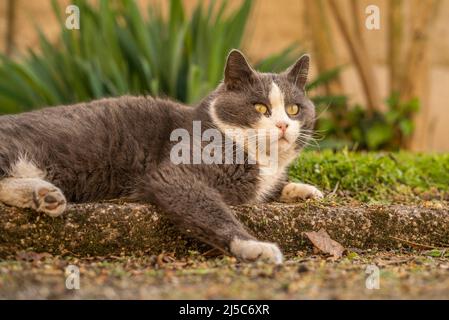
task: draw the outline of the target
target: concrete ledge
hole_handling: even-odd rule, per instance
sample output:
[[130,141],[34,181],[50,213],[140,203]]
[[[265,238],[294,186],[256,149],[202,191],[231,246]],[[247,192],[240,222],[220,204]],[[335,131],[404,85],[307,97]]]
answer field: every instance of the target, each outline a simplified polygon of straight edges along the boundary
[[[158,213],[155,206],[131,203],[107,203],[100,203],[71,205],[62,217],[53,218],[28,210],[24,210],[0,205],[0,258],[14,256],[18,251],[27,250],[63,255],[68,254],[75,256],[89,256],[157,254],[163,251],[174,252],[178,255],[188,254],[188,250],[207,251],[209,247],[180,233],[162,216]],[[233,208],[236,214],[252,233],[261,239],[277,242],[285,254],[290,255],[312,246],[302,232],[325,228],[331,237],[346,247],[365,249],[369,248],[390,249],[417,244],[428,246],[449,246],[449,209],[447,205],[432,206],[378,205],[348,206],[334,206],[310,202],[295,204],[283,204],[275,203],[253,206],[242,206]]]

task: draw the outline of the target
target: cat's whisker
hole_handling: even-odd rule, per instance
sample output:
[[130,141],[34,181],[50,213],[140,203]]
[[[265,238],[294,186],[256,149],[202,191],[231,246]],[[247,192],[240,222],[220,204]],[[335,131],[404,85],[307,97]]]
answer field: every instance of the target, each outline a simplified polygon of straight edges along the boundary
[[303,137],[307,137],[311,139],[320,140],[324,139],[325,137],[324,135],[318,134],[308,134],[300,133],[299,137],[300,136]]
[[320,118],[324,115],[323,114],[327,112],[333,101],[331,101],[327,103],[326,107],[322,110],[321,111],[320,113],[313,118],[314,123],[315,122]]
[[305,146],[314,146],[320,149],[320,146],[317,140],[309,136],[310,137],[299,137],[298,141]]

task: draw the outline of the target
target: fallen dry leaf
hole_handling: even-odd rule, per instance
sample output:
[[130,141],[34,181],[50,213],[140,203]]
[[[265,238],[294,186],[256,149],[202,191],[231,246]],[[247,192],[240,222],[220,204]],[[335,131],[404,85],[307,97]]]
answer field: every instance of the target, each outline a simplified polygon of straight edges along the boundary
[[175,253],[165,253],[163,252],[157,256],[157,264],[161,267],[166,263],[173,262],[175,261],[174,254]]
[[305,234],[308,238],[313,244],[315,248],[325,253],[332,255],[332,260],[336,260],[340,258],[345,250],[343,246],[334,240],[330,238],[329,234],[327,233],[325,229],[321,229],[317,232],[313,231],[309,232],[305,232]]

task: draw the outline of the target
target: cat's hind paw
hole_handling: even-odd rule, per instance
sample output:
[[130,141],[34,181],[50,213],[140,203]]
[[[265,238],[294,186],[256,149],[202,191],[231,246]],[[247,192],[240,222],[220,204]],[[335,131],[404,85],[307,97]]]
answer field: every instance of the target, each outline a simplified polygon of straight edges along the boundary
[[236,238],[231,242],[230,247],[231,253],[240,260],[244,261],[249,262],[260,260],[270,263],[278,264],[282,264],[283,260],[283,256],[280,250],[276,244],[267,242],[263,242],[254,240],[243,240]]
[[52,186],[50,187],[45,186],[36,188],[33,194],[33,199],[35,206],[35,211],[43,212],[53,217],[56,217],[60,215],[65,211],[67,204],[65,197],[62,192],[62,191],[57,188]]
[[319,199],[323,198],[323,193],[315,187],[311,185],[299,183],[288,183],[283,189],[281,195],[280,200],[287,203],[296,202],[299,200],[312,199]]

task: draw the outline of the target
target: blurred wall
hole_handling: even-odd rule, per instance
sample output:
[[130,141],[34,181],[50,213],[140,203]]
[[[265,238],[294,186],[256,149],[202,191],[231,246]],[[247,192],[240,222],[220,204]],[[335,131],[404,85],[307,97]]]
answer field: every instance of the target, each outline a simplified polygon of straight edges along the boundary
[[[295,41],[301,44],[305,51],[312,52],[311,33],[307,23],[305,0],[256,0],[245,41],[245,49],[251,60],[256,60],[269,54],[280,50]],[[449,0],[442,0],[440,8],[435,20],[433,31],[430,37],[430,69],[429,73],[430,91],[423,106],[429,110],[425,125],[429,130],[429,135],[426,142],[418,149],[430,151],[449,151],[449,108],[447,102],[449,98],[449,26],[447,22],[449,18]],[[15,22],[13,26],[14,34],[15,54],[22,52],[27,48],[36,45],[37,41],[35,26],[39,26],[50,36],[58,34],[58,27],[52,14],[50,0],[27,1],[23,0],[14,0],[16,4]],[[375,66],[375,72],[383,99],[388,93],[387,54],[387,25],[386,10],[387,0],[359,0],[361,11],[359,17],[364,24],[365,15],[364,10],[367,5],[372,4],[378,5],[381,11],[381,30],[369,30],[362,28],[362,35]],[[344,91],[350,98],[352,102],[359,102],[365,104],[363,93],[358,76],[351,62],[351,58],[333,18],[331,17],[331,24],[335,40],[337,61],[349,65],[342,74]],[[0,51],[4,52],[6,48],[7,12],[7,0],[0,0]],[[138,0],[139,4],[146,5],[157,2],[166,7],[168,1],[162,0]],[[195,5],[197,0],[184,0],[189,12]],[[238,6],[241,0],[230,0],[231,7]],[[71,2],[66,0],[58,0],[63,8]],[[347,13],[346,19],[354,19]],[[317,73],[314,65],[311,73]],[[406,18],[411,15],[406,11]]]

